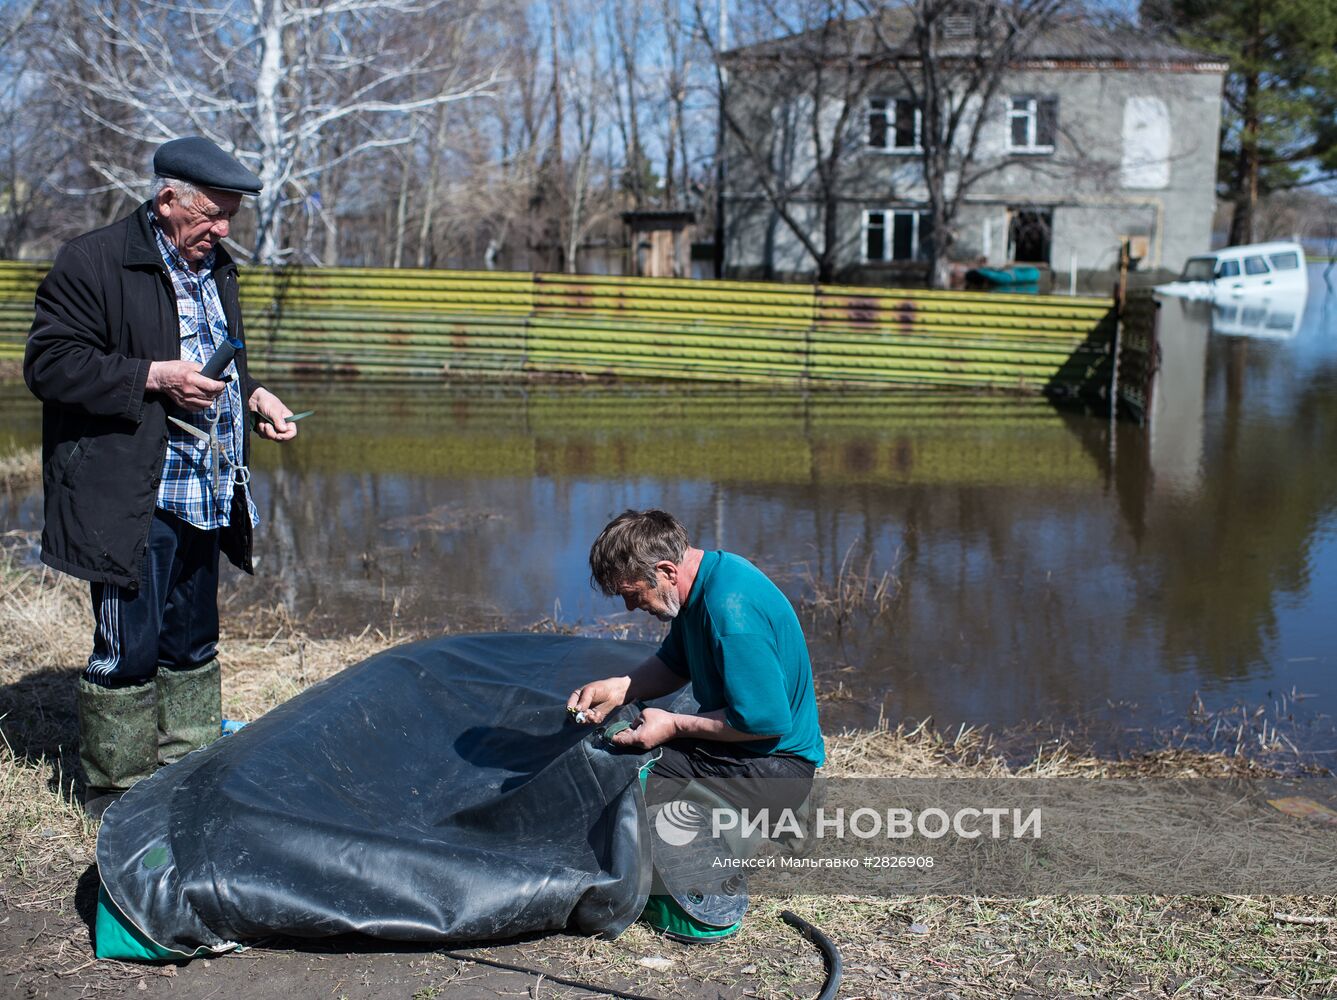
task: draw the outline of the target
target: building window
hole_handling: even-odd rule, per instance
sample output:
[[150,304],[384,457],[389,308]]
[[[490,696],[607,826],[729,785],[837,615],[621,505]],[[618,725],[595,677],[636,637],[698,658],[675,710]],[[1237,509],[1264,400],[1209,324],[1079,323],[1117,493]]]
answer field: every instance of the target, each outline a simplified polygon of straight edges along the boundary
[[864,261],[870,263],[893,261],[915,261],[924,259],[931,227],[931,219],[927,213],[908,210],[869,210],[864,213]]
[[1057,128],[1057,111],[1058,97],[1052,96],[1019,95],[1011,97],[1008,116],[1009,132],[1009,152],[1053,153]]
[[916,102],[902,98],[871,98],[869,104],[869,123],[868,144],[870,148],[901,152],[921,152],[922,120],[922,110]]

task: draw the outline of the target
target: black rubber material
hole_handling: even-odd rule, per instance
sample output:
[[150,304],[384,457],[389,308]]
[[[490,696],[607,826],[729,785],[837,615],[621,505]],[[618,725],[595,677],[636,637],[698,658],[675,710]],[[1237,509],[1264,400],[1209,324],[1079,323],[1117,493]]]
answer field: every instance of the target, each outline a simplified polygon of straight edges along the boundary
[[[795,929],[821,952],[826,968],[826,977],[822,989],[814,1000],[834,1000],[843,976],[841,955],[835,945],[821,930],[789,910],[781,911],[781,919]],[[660,1000],[655,998],[593,983],[553,975],[545,970],[513,964],[453,951],[443,951],[438,953],[459,962],[474,962],[509,971],[539,976],[559,984],[628,1000]]]
[[[607,750],[590,727],[569,725],[564,705],[569,692],[591,677],[625,673],[655,649],[651,644],[563,636],[493,634],[443,637],[390,649],[312,687],[244,728],[135,785],[106,814],[97,842],[98,870],[109,899],[151,942],[184,955],[275,935],[317,938],[353,933],[384,939],[442,944],[562,931],[614,937],[638,918],[651,889],[650,852],[638,774],[646,755]],[[831,1000],[841,980],[841,957],[827,935],[787,910],[780,915],[823,953],[828,973],[818,1000]],[[630,1000],[651,1000],[640,995],[551,976],[546,972],[448,951],[453,959],[479,962]]]
[[[103,885],[119,910],[151,940],[183,955],[276,935],[317,939],[349,933],[439,946],[558,931],[614,937],[639,917],[651,889],[650,847],[637,773],[645,754],[604,748],[590,727],[570,724],[564,704],[571,691],[592,677],[623,675],[655,650],[651,644],[563,636],[490,634],[442,637],[387,650],[301,693],[244,728],[140,782],[108,811],[98,837],[97,862]],[[167,860],[159,866],[141,863],[150,852]]]
[[841,957],[839,951],[831,940],[821,930],[789,910],[785,910],[781,912],[781,919],[798,931],[820,950],[826,964],[827,976],[823,988],[814,1000],[831,1000],[836,996],[843,974]]
[[228,337],[218,348],[201,370],[201,374],[208,378],[216,380],[221,376],[224,370],[231,361],[240,347],[240,342]]

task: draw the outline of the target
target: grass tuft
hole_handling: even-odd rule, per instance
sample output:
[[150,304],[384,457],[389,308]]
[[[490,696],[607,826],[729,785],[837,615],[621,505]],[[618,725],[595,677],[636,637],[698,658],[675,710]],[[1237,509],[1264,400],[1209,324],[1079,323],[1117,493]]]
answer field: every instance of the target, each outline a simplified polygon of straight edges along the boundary
[[0,455],[0,489],[11,490],[31,487],[41,483],[41,450],[38,446],[11,452]]
[[829,582],[815,575],[808,566],[804,579],[808,593],[799,602],[799,611],[815,622],[829,622],[841,629],[858,615],[877,616],[893,608],[901,591],[901,582],[895,572],[885,571],[879,574],[873,568],[874,557],[871,553],[861,562],[853,557],[856,543],[852,543],[844,555],[834,581]]

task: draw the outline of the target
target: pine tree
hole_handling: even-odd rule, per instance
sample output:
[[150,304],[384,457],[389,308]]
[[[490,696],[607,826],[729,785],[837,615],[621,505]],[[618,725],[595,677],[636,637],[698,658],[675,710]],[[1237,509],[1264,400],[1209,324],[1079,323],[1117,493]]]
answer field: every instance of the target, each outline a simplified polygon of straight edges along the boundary
[[1332,0],[1144,0],[1141,10],[1143,23],[1168,29],[1189,46],[1230,58],[1230,67],[1225,84],[1219,171],[1219,193],[1234,204],[1230,234],[1231,244],[1254,242],[1255,216],[1260,198],[1271,192],[1312,184],[1337,176],[1337,4]]

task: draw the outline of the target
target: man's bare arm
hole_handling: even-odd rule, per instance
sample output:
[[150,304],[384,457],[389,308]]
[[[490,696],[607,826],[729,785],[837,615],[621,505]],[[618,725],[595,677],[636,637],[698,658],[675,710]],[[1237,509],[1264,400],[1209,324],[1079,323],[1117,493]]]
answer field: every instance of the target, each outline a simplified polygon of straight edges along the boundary
[[698,714],[672,713],[648,707],[636,724],[612,737],[612,742],[617,745],[647,750],[673,739],[682,737],[728,742],[764,739],[777,734],[748,733],[734,728],[726,722],[724,709]]
[[587,684],[573,692],[567,703],[567,707],[583,713],[586,722],[599,724],[613,711],[630,702],[653,699],[676,691],[685,685],[686,679],[672,670],[657,655],[652,655],[625,676],[607,678]]

